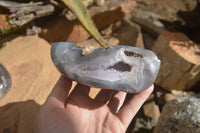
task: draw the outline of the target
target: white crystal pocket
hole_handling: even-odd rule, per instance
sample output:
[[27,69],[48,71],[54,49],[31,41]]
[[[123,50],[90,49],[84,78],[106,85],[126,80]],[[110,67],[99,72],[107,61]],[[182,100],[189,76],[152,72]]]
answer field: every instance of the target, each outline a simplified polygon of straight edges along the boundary
[[154,82],[157,76],[159,69],[160,65],[160,61],[155,54],[151,51],[134,47],[121,45],[111,46],[108,48],[98,48],[90,54],[86,55],[82,55],[82,48],[77,46],[77,43],[61,42],[52,44],[51,52],[51,56],[54,63],[60,72],[69,78],[78,82],[84,84],[95,87],[106,89],[111,89],[123,91],[132,93],[136,93],[144,90],[150,87]]

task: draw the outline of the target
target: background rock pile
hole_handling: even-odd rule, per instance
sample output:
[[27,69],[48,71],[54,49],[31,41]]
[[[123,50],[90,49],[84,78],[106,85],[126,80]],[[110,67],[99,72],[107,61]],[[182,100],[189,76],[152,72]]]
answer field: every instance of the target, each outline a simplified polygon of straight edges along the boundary
[[[130,125],[127,131],[129,133],[145,133],[152,132],[157,133],[161,132],[172,133],[178,132],[185,133],[191,132],[196,133],[200,132],[200,73],[200,0],[194,0],[129,0],[83,0],[93,18],[95,24],[105,41],[110,45],[127,45],[149,49],[155,52],[162,61],[161,68],[155,83],[155,90],[140,110]],[[8,20],[10,16],[15,14],[6,8],[0,7],[0,61],[6,68],[9,72],[12,78],[12,86],[9,92],[4,98],[0,100],[0,132],[5,133],[21,133],[34,132],[35,120],[39,107],[43,103],[59,77],[59,73],[52,64],[49,53],[51,43],[57,41],[81,42],[82,44],[93,45],[98,45],[90,36],[80,24],[74,15],[59,0],[46,0],[42,3],[53,6],[55,10],[50,14],[44,16],[36,17],[29,21],[18,27],[14,27]],[[96,95],[99,89],[93,88],[90,93],[91,98]],[[12,0],[19,3],[29,3],[29,0]],[[133,95],[129,93],[127,100]],[[37,2],[40,0],[35,0],[32,2]]]

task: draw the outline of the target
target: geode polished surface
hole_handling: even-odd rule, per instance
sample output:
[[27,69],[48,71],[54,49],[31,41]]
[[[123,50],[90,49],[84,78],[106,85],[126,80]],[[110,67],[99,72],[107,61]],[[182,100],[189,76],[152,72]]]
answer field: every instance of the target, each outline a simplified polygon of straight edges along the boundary
[[155,54],[151,51],[134,47],[121,45],[111,46],[107,48],[97,48],[91,53],[87,55],[82,55],[83,47],[77,46],[77,43],[61,42],[56,43],[52,44],[51,55],[53,62],[60,72],[69,78],[83,84],[95,87],[106,89],[111,89],[133,93],[136,93],[144,90],[150,87],[154,82],[157,76],[159,69],[160,65],[160,61]]

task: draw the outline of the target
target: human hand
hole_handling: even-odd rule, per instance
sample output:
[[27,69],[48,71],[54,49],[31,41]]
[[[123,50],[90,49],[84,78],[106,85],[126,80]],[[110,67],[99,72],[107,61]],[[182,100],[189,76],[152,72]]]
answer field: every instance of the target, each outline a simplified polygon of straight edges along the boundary
[[125,132],[132,119],[136,114],[142,105],[154,89],[153,85],[149,88],[141,92],[134,95],[126,104],[122,106],[125,98],[126,94],[125,92],[116,92],[112,90],[101,90],[93,100],[89,95],[90,87],[81,84],[77,84],[73,91],[69,94],[72,85],[72,81],[62,76],[61,77],[50,94],[45,103],[40,109],[38,121],[37,125],[37,133],[97,133],[95,132],[102,133],[112,132],[117,133],[121,133]]

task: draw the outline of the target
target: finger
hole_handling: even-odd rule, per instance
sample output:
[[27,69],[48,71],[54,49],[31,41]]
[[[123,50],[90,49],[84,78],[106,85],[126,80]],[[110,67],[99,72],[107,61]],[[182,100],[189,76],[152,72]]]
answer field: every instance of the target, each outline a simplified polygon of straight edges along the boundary
[[116,113],[120,108],[122,105],[126,96],[126,93],[124,92],[118,92],[115,94],[114,95],[110,100],[108,104],[108,106],[112,113]]
[[53,97],[59,100],[59,102],[62,102],[60,103],[65,104],[65,101],[68,94],[70,90],[72,85],[72,81],[71,80],[66,78],[63,76],[60,77],[60,78],[53,89],[48,98]]
[[136,94],[125,104],[121,110],[120,109],[117,115],[118,117],[121,121],[125,128],[127,128],[129,124],[138,111],[142,105],[146,100],[152,92],[154,87],[153,88],[153,84],[151,87],[143,91]]

